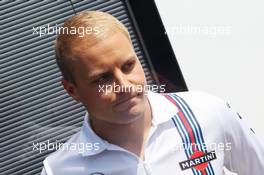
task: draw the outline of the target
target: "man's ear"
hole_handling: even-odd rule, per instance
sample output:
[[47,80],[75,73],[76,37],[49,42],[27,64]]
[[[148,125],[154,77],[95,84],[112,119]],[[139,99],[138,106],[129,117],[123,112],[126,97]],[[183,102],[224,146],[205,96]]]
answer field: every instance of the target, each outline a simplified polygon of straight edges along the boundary
[[67,91],[68,94],[78,102],[80,102],[80,97],[77,90],[75,85],[71,82],[67,80],[63,79],[62,78],[61,83],[66,91]]

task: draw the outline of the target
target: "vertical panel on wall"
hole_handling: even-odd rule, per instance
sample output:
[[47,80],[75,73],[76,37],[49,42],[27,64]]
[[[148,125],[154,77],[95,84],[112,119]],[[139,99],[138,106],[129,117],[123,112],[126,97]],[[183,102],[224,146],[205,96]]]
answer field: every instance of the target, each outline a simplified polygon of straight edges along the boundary
[[[36,148],[43,142],[50,142],[63,141],[76,132],[80,126],[84,110],[82,106],[71,99],[65,92],[60,84],[60,80],[61,76],[55,61],[53,45],[56,34],[52,32],[52,28],[61,23],[67,18],[74,14],[70,1],[42,1],[38,0],[30,1],[2,1],[0,9],[1,17],[1,56],[0,65],[1,77],[0,81],[1,87],[0,105],[1,135],[1,165],[0,170],[1,174],[9,175],[13,175],[39,174],[41,170],[44,157],[54,150],[51,148],[40,153]],[[35,31],[43,32],[42,36]],[[42,31],[37,29],[42,26]],[[48,28],[51,32],[47,33]]]

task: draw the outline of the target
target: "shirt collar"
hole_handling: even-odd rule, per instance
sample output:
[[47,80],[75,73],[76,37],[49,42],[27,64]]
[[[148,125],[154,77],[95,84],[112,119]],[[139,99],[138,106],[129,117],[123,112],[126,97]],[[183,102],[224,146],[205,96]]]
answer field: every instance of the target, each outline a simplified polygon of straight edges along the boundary
[[154,125],[158,125],[160,124],[168,121],[179,111],[177,107],[173,104],[161,94],[155,93],[151,91],[148,91],[148,94],[147,94],[151,108],[152,114],[152,122]]
[[[88,113],[86,112],[83,123],[83,125],[80,132],[79,142],[85,144],[89,143],[94,145],[95,144],[97,145],[97,149],[84,149],[84,151],[82,153],[83,156],[88,156],[98,154],[103,151],[107,148],[107,142],[102,139],[92,130],[90,125]],[[93,146],[92,148],[94,148]]]
[[[149,91],[147,93],[147,97],[149,101],[151,107],[152,117],[152,123],[155,127],[156,126],[162,123],[169,121],[178,111],[177,107],[173,105],[170,101],[163,96],[163,95]],[[98,149],[85,149],[82,153],[83,156],[89,156],[101,153],[102,152],[106,149],[112,150],[116,150],[119,148],[118,147],[114,145],[109,143],[101,138],[92,130],[90,125],[88,113],[86,112],[80,134],[79,141],[81,143],[85,143],[83,144],[89,143],[93,144],[97,143]]]

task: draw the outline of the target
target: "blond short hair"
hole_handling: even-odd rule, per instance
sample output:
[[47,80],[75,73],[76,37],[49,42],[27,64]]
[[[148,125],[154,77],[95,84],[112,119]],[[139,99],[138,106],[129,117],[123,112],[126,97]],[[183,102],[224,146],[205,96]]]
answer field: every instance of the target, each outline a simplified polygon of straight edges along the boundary
[[80,42],[84,41],[86,46],[88,47],[97,43],[117,32],[121,32],[131,41],[129,33],[126,27],[117,19],[113,16],[107,13],[98,11],[83,11],[73,16],[66,20],[59,30],[55,44],[56,60],[64,78],[65,79],[75,84],[75,82],[72,74],[73,68],[71,62],[74,58],[73,57],[74,55],[71,48],[76,46]]

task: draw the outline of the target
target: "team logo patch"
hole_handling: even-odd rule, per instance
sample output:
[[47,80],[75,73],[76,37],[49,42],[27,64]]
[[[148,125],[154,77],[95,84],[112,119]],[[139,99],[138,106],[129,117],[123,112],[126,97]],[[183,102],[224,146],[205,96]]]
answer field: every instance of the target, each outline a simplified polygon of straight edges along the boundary
[[196,151],[194,154],[193,153],[189,159],[189,160],[184,161],[179,163],[180,166],[182,170],[185,170],[191,168],[195,168],[196,170],[200,170],[200,171],[204,170],[208,166],[209,162],[215,159],[216,159],[216,155],[215,151],[210,152],[206,153],[205,153],[201,151]]

